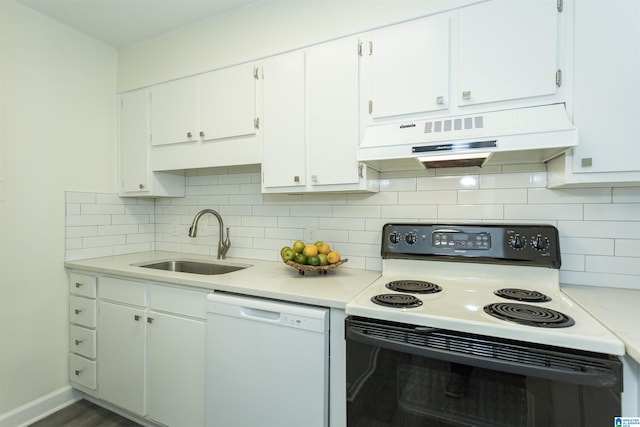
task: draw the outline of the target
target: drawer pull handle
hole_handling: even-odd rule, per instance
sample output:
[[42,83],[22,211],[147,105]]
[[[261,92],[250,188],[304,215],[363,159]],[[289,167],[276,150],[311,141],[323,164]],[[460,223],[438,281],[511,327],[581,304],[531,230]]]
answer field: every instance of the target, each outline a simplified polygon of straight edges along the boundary
[[150,317],[148,317],[147,320],[147,322],[151,324],[152,323],[154,319]]
[[134,319],[135,321],[139,321],[141,316],[139,315],[134,315]]
[[81,309],[75,309],[74,311],[76,315],[78,315],[83,312],[82,311]]
[[83,340],[75,339],[75,345],[79,345],[85,341]]
[[75,285],[76,288],[79,288],[84,284],[80,282],[76,282]]
[[75,375],[78,376],[79,376],[82,371],[83,370],[75,370]]

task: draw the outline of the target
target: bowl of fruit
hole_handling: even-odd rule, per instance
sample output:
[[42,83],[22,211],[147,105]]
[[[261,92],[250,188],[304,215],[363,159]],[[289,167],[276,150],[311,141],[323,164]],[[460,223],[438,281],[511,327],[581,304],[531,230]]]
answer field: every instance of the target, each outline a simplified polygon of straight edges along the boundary
[[331,249],[329,245],[325,242],[321,241],[311,244],[306,243],[301,240],[297,240],[290,246],[283,247],[280,252],[281,257],[284,263],[298,270],[299,274],[303,275],[308,271],[315,271],[326,275],[328,270],[332,269],[348,261],[348,259],[342,259],[339,252]]

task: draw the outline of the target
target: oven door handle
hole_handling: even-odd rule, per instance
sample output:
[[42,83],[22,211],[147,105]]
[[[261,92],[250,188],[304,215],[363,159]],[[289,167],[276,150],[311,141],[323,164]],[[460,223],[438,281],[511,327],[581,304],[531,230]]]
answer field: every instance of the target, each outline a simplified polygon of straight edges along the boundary
[[[461,350],[456,350],[456,336],[448,331],[436,328],[420,327],[392,328],[389,334],[380,333],[380,327],[373,333],[368,333],[361,327],[353,327],[347,319],[346,330],[346,339],[372,346],[434,359],[498,371],[573,384],[600,387],[614,387],[621,390],[621,362],[617,360],[604,359],[585,356],[577,356],[547,349],[537,351],[545,357],[553,359],[554,363],[548,364],[537,362],[534,354],[537,350],[523,347],[514,352],[512,348],[509,355],[498,355],[499,357],[488,357],[484,351],[475,352],[471,344],[463,343],[462,337],[458,346]],[[449,348],[441,348],[420,343],[411,342],[407,337],[407,332],[416,335],[449,334]],[[491,337],[481,337],[491,341]],[[533,361],[526,363],[522,361]]]

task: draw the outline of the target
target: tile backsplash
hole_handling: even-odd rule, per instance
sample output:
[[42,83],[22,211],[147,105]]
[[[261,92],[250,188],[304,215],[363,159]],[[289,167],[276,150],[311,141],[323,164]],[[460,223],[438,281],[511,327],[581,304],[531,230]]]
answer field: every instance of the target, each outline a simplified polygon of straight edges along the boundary
[[375,194],[261,194],[259,166],[194,170],[187,173],[187,197],[162,199],[122,198],[112,194],[66,192],[66,259],[71,260],[153,250],[162,250],[216,256],[219,225],[212,215],[203,216],[198,228],[198,238],[188,238],[187,233],[194,216],[200,209],[211,208],[219,212],[230,231],[231,245],[228,257],[278,260],[280,248],[298,239],[310,241],[325,240],[350,261],[344,267],[375,270],[382,269],[379,254],[382,225],[388,221],[520,223],[545,223],[555,225],[560,233],[562,258],[561,281],[565,283],[619,287],[640,288],[640,187],[546,189],[546,172],[543,166],[477,168],[472,171],[462,169],[383,173],[380,182],[380,192]]

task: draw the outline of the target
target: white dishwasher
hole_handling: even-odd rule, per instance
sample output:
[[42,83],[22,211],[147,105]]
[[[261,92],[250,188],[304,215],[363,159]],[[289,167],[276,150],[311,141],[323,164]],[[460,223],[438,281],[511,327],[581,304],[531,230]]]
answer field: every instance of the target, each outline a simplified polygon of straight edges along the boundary
[[208,294],[207,309],[206,413],[207,427],[326,427],[328,423],[328,342],[329,318],[329,309],[219,292]]

